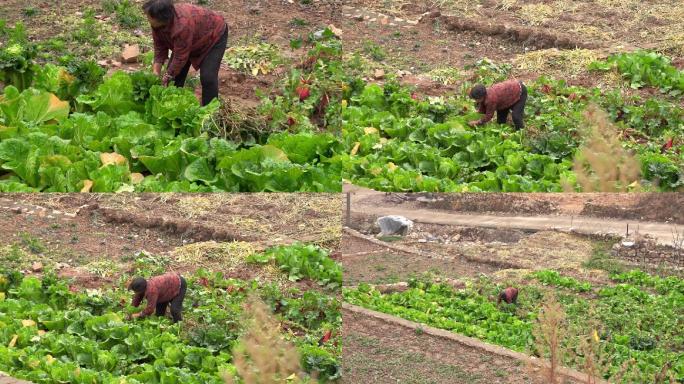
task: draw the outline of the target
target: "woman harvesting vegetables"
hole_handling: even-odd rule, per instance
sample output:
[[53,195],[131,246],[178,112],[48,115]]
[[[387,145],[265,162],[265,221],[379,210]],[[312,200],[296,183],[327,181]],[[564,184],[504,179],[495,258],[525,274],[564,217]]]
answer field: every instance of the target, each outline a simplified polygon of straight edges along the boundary
[[182,306],[185,296],[187,288],[186,280],[177,273],[170,272],[163,275],[153,277],[148,280],[138,277],[132,280],[128,288],[134,292],[132,302],[132,306],[139,307],[143,299],[146,299],[147,305],[144,310],[131,316],[133,318],[140,318],[152,315],[154,312],[158,316],[164,316],[168,305],[174,322],[175,323],[182,320]]
[[509,287],[499,292],[497,303],[498,305],[502,300],[509,304],[514,303],[512,304],[516,304],[517,302],[518,293],[518,289],[513,287]]
[[514,79],[492,85],[488,90],[483,84],[478,84],[471,89],[470,93],[470,97],[475,100],[479,112],[486,115],[479,120],[468,122],[472,126],[477,126],[485,124],[491,120],[495,112],[497,113],[497,122],[500,124],[505,124],[509,113],[511,113],[516,131],[524,128],[523,120],[524,110],[528,95],[526,86],[520,81]]
[[154,73],[161,76],[162,68],[167,61],[169,50],[173,51],[166,72],[162,78],[162,82],[166,87],[172,79],[177,87],[183,87],[191,65],[200,72],[200,80],[202,88],[202,106],[210,103],[213,99],[218,97],[218,77],[219,67],[226,49],[228,34],[228,27],[223,16],[201,7],[189,4],[178,4],[174,5],[172,0],[149,0],[142,6],[152,28],[155,54],[153,68]]

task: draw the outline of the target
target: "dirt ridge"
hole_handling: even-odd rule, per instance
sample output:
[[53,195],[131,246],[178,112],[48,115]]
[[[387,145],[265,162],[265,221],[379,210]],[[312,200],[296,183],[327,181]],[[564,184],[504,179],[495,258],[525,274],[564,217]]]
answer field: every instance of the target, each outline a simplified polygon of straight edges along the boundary
[[96,205],[87,207],[85,210],[80,211],[79,214],[89,214],[96,212],[100,214],[106,222],[120,224],[131,224],[141,228],[158,228],[172,234],[190,238],[196,241],[254,241],[261,240],[251,236],[245,236],[234,232],[229,229],[217,228],[203,224],[176,218],[158,217],[133,213],[110,208],[105,208]]
[[[367,241],[373,244],[381,246],[385,248],[400,252],[412,254],[429,258],[433,258],[433,256],[428,252],[421,251],[412,249],[405,247],[389,244],[380,240],[369,237],[351,228],[346,227],[343,229],[344,233],[345,233],[357,238]],[[347,256],[358,256],[356,255],[344,255]]]
[[[433,19],[443,24],[450,31],[473,31],[484,35],[508,39],[512,40],[527,46],[533,46],[537,49],[546,49],[550,48],[567,49],[575,49],[579,48],[590,49],[596,49],[601,47],[597,44],[580,42],[575,40],[569,36],[562,34],[556,34],[546,31],[532,28],[509,25],[494,24],[482,22],[460,16],[440,15],[436,15]],[[431,20],[425,17],[424,21]]]

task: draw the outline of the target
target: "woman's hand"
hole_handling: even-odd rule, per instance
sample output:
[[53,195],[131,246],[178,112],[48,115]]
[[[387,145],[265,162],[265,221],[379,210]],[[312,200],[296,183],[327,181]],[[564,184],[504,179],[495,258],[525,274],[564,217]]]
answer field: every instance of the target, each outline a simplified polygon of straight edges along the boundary
[[161,76],[162,66],[162,64],[160,63],[154,63],[153,66],[153,73],[158,76]]
[[470,121],[468,124],[473,127],[477,126],[479,124],[479,120],[472,120],[474,121]]
[[168,86],[168,85],[173,78],[172,77],[172,76],[167,73],[162,78],[162,84],[164,87]]

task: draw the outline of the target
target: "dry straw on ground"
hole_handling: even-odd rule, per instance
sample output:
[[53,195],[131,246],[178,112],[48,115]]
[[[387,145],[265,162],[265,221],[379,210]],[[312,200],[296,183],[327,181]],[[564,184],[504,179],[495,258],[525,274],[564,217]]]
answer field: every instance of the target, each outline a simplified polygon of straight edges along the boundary
[[548,20],[556,17],[562,10],[555,9],[550,5],[542,3],[538,3],[536,4],[526,4],[522,6],[519,12],[519,16],[528,24],[533,26],[537,26],[542,24]]
[[552,76],[568,76],[573,77],[587,72],[589,64],[599,59],[599,54],[595,51],[586,49],[564,50],[560,50],[556,48],[534,51],[519,55],[514,62],[517,69],[521,71],[535,73],[542,73]]
[[471,260],[482,260],[482,262],[498,263],[519,269],[537,270],[542,269],[553,269],[567,272],[577,273],[583,269],[582,265],[591,258],[593,251],[592,241],[570,234],[552,231],[542,231],[529,236],[514,244],[506,244],[494,247],[488,244],[474,244],[462,250],[463,254]]
[[254,106],[244,105],[235,102],[230,99],[224,99],[217,113],[213,116],[205,127],[212,134],[219,137],[237,142],[241,142],[248,138],[246,134],[252,135],[256,137],[272,133],[274,129],[270,127],[263,114],[259,113],[258,109]]

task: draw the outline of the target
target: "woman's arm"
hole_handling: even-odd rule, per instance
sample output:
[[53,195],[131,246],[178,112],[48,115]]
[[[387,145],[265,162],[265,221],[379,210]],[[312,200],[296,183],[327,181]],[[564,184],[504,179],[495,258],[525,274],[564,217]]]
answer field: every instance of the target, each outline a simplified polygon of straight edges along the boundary
[[178,75],[189,60],[192,47],[193,35],[191,28],[183,28],[180,33],[173,37],[173,54],[167,70],[167,75],[174,79]]
[[162,67],[166,62],[168,60],[169,48],[159,36],[157,31],[153,30],[154,53],[155,53],[154,59],[153,70],[154,74],[160,75]]

